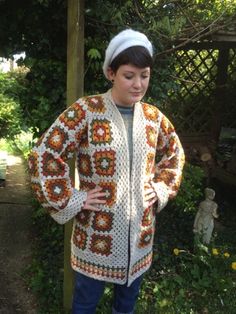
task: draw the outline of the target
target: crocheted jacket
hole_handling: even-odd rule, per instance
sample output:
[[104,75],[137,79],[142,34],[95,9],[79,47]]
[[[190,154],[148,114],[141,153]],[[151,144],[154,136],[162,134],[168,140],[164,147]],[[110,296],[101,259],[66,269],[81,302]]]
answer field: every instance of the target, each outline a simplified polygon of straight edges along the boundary
[[[127,281],[129,285],[150,267],[152,259],[152,247],[155,228],[155,208],[145,206],[144,195],[144,183],[150,179],[158,197],[158,212],[164,207],[169,199],[175,196],[179,187],[184,160],[183,149],[171,123],[155,106],[140,102],[135,104],[133,122],[133,154],[132,169],[129,169],[129,151],[127,141],[127,135],[123,119],[111,97],[111,90],[104,94],[84,97],[80,99],[62,113],[54,123],[41,138],[32,151],[29,160],[29,165],[32,181],[32,187],[38,199],[58,223],[63,224],[74,217],[71,244],[71,262],[73,269],[86,275],[98,279],[123,284]],[[86,196],[86,191],[100,185],[106,194],[106,205],[98,205],[101,210],[97,212],[82,209]],[[68,159],[73,158],[74,151],[77,156],[77,166],[79,181],[79,189],[74,188],[69,172]]]

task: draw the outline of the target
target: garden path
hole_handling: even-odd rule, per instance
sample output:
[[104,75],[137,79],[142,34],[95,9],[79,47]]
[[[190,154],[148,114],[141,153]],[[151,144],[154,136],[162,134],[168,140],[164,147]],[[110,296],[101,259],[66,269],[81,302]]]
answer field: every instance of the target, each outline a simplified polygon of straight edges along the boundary
[[31,232],[31,217],[32,213],[31,198],[28,180],[24,162],[20,157],[14,156],[8,156],[7,161],[6,180],[5,187],[0,187],[0,314],[36,314],[36,303],[33,295],[26,285],[22,273],[29,263],[31,259],[31,249],[32,245]]

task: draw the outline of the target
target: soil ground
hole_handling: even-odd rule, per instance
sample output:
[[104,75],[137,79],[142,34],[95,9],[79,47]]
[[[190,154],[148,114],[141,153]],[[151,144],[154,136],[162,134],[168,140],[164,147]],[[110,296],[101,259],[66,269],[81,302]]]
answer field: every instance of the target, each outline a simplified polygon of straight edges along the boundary
[[23,277],[23,271],[31,261],[31,248],[32,244],[31,233],[31,219],[32,211],[30,190],[25,166],[23,161],[20,157],[12,156],[7,156],[7,166],[5,187],[0,187],[0,314],[37,314],[35,299],[31,291],[28,289]]

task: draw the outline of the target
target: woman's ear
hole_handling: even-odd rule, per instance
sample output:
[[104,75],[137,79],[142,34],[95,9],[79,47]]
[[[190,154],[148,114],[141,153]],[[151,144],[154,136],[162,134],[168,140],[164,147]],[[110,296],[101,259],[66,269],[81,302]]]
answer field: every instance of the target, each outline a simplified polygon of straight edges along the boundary
[[109,80],[112,81],[114,80],[115,74],[113,70],[109,67],[108,67],[107,71],[107,75]]

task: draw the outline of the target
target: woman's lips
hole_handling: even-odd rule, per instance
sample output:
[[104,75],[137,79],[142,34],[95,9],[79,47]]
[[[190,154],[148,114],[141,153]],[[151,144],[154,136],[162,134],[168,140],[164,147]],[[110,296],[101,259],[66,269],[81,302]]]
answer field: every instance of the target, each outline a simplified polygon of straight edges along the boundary
[[141,95],[141,92],[136,92],[132,93],[133,96],[137,97]]

